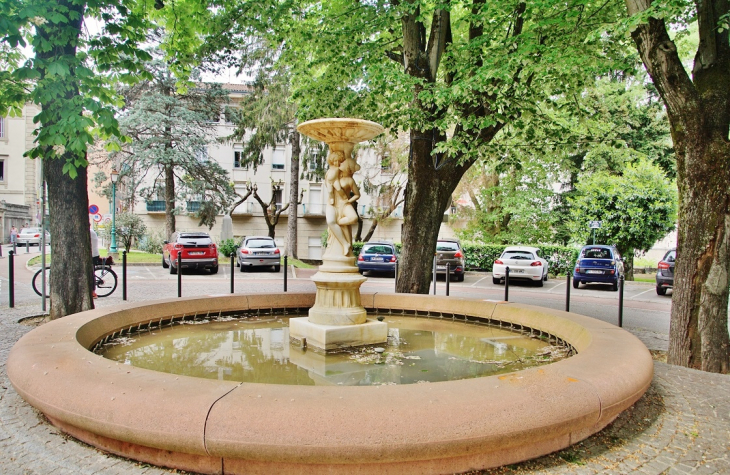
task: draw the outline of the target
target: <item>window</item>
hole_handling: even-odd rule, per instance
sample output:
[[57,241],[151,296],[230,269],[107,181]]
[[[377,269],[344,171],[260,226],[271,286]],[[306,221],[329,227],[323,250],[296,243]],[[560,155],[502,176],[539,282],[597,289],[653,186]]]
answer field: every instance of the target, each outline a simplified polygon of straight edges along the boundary
[[5,160],[4,158],[0,158],[0,183],[4,183],[5,181]]
[[272,157],[272,170],[285,170],[285,150],[277,148],[278,149],[274,149]]
[[206,163],[210,160],[209,159],[207,148],[201,147],[202,148],[198,148],[195,152],[195,156],[197,160],[198,161],[202,163]]
[[389,154],[385,154],[381,159],[381,171],[386,172],[390,172],[392,167],[391,160]]
[[276,207],[277,211],[281,209],[283,205],[283,190],[279,189],[278,189],[274,191],[274,200]]
[[244,158],[243,151],[239,149],[234,149],[234,168],[238,168],[249,169],[249,164],[245,164],[244,162]]
[[322,197],[322,193],[321,186],[310,186],[309,195],[309,204],[308,209],[305,210],[305,214],[323,214]]
[[6,129],[7,125],[7,122],[5,118],[0,117],[0,138],[5,138],[7,137],[7,133]]

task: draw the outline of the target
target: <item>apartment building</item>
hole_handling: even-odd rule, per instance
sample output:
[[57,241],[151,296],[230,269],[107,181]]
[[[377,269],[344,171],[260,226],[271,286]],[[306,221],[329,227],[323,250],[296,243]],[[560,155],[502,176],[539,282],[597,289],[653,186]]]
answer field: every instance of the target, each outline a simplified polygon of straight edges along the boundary
[[36,127],[33,123],[33,117],[38,114],[39,110],[36,106],[28,104],[24,108],[20,117],[0,117],[0,241],[8,243],[11,227],[15,226],[19,229],[27,223],[33,225],[39,224],[41,220],[40,209],[41,183],[41,161],[36,159],[30,159],[23,156],[26,151],[33,147],[33,131]]
[[[289,202],[291,147],[286,143],[264,151],[262,164],[255,169],[242,166],[241,157],[243,142],[232,141],[210,145],[207,151],[207,158],[215,161],[228,172],[236,190],[243,197],[246,193],[246,184],[256,184],[260,198],[266,203],[272,198],[272,182],[281,183],[274,200],[279,209]],[[300,258],[319,259],[322,253],[322,236],[327,228],[324,213],[324,191],[320,179],[300,179],[299,190],[304,190],[302,201],[297,210],[298,220],[298,234],[297,253]],[[264,217],[264,211],[256,200],[251,196],[231,213],[234,236],[265,235],[269,232]],[[362,169],[354,175],[359,184],[367,173],[370,180],[389,180],[393,177],[390,168],[384,165],[374,150],[363,147],[359,150],[357,160]],[[165,222],[164,216],[165,204],[161,196],[154,200],[145,201],[137,196],[133,211],[143,217],[149,229],[164,230]],[[403,215],[401,205],[390,218],[379,223],[371,239],[385,239],[399,241]],[[208,230],[199,226],[195,214],[201,203],[196,201],[176,204],[185,212],[175,218],[178,231]],[[364,218],[364,230],[369,229],[372,207],[379,205],[378,201],[381,197],[363,194],[358,201],[358,211]],[[286,235],[289,210],[284,210],[275,229],[277,243],[283,249],[286,244]],[[223,87],[229,91],[230,107],[235,107],[248,92],[246,86],[227,84]],[[217,137],[229,137],[234,129],[233,123],[227,122],[226,115],[222,111],[217,123]],[[214,239],[220,239],[223,217],[222,213],[210,232]]]

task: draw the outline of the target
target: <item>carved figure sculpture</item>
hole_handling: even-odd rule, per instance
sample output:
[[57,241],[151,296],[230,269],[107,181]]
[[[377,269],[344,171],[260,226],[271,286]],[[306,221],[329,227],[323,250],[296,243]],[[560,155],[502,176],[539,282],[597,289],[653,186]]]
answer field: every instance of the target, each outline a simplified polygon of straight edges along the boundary
[[329,167],[325,175],[324,183],[327,195],[327,202],[325,210],[326,221],[330,232],[330,242],[327,243],[329,247],[333,238],[337,240],[341,245],[343,250],[343,255],[347,256],[351,247],[351,236],[349,240],[338,222],[340,215],[339,209],[344,206],[342,199],[342,191],[340,181],[340,166],[345,160],[343,151],[331,151],[328,155],[327,160]]

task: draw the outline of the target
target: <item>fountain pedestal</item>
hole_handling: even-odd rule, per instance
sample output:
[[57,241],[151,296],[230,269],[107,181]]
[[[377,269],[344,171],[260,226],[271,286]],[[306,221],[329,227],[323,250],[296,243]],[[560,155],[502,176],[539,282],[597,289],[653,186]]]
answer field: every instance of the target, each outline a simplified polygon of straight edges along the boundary
[[369,140],[383,132],[381,125],[365,120],[336,118],[308,121],[298,126],[298,132],[329,144],[328,162],[329,168],[325,176],[327,195],[326,213],[329,235],[327,246],[319,272],[312,277],[317,287],[316,300],[307,317],[290,319],[290,339],[295,343],[302,343],[322,351],[335,351],[343,348],[383,343],[387,341],[387,324],[368,318],[360,299],[360,287],[367,279],[359,274],[352,251],[351,221],[357,217],[351,200],[356,200],[360,194],[351,176],[359,168],[351,155],[355,144],[362,141]]

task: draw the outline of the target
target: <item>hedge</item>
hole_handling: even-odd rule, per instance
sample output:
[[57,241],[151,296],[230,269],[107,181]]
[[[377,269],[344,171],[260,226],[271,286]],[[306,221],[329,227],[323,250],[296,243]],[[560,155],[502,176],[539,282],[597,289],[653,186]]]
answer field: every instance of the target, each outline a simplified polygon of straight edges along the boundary
[[[464,241],[461,244],[466,257],[466,264],[467,270],[477,270],[491,272],[493,266],[494,260],[500,256],[507,245],[487,244],[475,242]],[[571,247],[567,247],[552,245],[536,245],[542,252],[543,257],[549,262],[549,268],[550,274],[557,275],[563,275],[572,270],[578,256],[579,250]],[[353,245],[353,254],[358,255],[364,243],[356,241]],[[397,251],[401,253],[402,243],[395,243]]]

